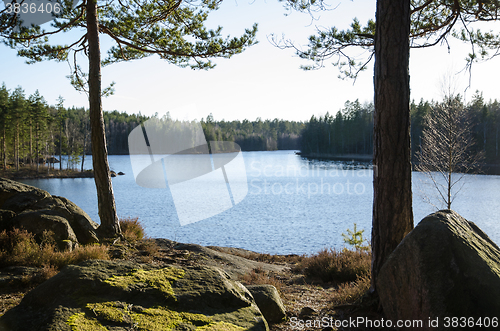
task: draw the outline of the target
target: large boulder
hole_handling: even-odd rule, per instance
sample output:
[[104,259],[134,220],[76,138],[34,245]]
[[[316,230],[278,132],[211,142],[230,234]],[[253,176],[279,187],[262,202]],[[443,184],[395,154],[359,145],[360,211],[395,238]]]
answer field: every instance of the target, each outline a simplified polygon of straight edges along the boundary
[[279,323],[284,321],[286,317],[286,312],[285,307],[275,286],[271,285],[246,285],[247,289],[251,292],[257,305],[258,306],[267,322],[271,324],[275,323]]
[[16,331],[33,330],[69,331],[74,330],[112,330],[116,331],[135,330],[193,330],[197,328],[201,330],[268,330],[267,324],[251,295],[243,285],[230,279],[224,271],[213,267],[175,267],[155,268],[150,265],[140,265],[124,261],[118,262],[91,260],[76,266],[72,265],[65,267],[61,272],[27,294],[19,305],[9,311],[0,318],[0,330]]
[[443,330],[461,326],[474,329],[474,323],[493,323],[495,318],[498,323],[500,308],[500,249],[490,238],[473,223],[468,221],[452,210],[443,210],[426,217],[407,235],[390,256],[379,272],[377,283],[377,289],[384,312],[388,319],[406,321],[422,320],[422,325],[404,328],[410,330]]
[[7,179],[0,178],[0,230],[9,230],[13,228],[23,228],[37,236],[41,236],[45,230],[51,230],[55,235],[55,239],[60,242],[67,242],[84,244],[99,242],[96,232],[98,225],[80,208],[66,198],[55,196],[51,196],[48,192],[31,186]]

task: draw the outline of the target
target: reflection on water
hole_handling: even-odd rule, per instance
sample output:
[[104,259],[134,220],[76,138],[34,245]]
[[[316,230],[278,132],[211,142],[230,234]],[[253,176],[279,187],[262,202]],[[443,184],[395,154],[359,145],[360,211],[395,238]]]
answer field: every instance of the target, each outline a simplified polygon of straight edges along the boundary
[[[138,216],[143,223],[149,236],[167,238],[178,241],[201,244],[239,247],[266,253],[313,253],[325,247],[340,247],[344,246],[341,234],[356,223],[358,227],[365,229],[365,237],[370,238],[373,188],[373,168],[365,164],[303,159],[292,151],[277,151],[273,152],[243,152],[248,185],[248,194],[240,203],[222,213],[201,221],[184,226],[180,226],[170,188],[143,188],[135,183],[129,156],[109,156],[110,168],[116,172],[123,171],[126,175],[113,178],[114,192],[119,216]],[[466,176],[466,183],[451,207],[469,220],[473,221],[496,242],[500,242],[500,225],[495,215],[500,208],[500,198],[497,193],[500,183],[500,176]],[[93,179],[49,179],[45,180],[24,180],[23,182],[42,188],[53,194],[67,197],[85,210],[94,220],[98,221],[96,192]],[[421,173],[413,173],[413,203],[415,223],[437,209],[424,201],[424,197],[430,197],[441,208],[432,188],[422,183],[425,178]],[[91,157],[86,157],[86,164],[91,166]],[[202,208],[201,204],[191,208]]]

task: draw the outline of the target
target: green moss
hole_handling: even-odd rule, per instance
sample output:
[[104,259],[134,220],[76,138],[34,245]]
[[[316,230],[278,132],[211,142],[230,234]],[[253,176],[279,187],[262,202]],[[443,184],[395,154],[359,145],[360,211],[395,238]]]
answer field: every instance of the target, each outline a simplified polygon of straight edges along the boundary
[[174,281],[184,276],[184,270],[172,267],[166,267],[168,268],[158,269],[147,271],[141,269],[135,270],[128,275],[124,276],[114,276],[104,281],[110,285],[124,289],[128,289],[132,285],[138,285],[142,284],[156,288],[168,296],[175,298],[175,295],[171,285],[171,281]]
[[181,323],[183,322],[181,315],[177,312],[160,308],[151,308],[147,309],[140,313],[132,313],[131,316],[132,320],[136,323],[137,330],[152,331],[156,331],[171,330]]
[[237,326],[233,324],[221,321],[222,322],[211,323],[211,324],[199,327],[195,330],[212,331],[238,331],[245,330],[244,328]]
[[107,329],[103,326],[94,318],[89,318],[83,313],[78,313],[71,316],[66,323],[70,326],[72,331],[107,331]]
[[127,309],[127,304],[120,302],[101,302],[99,303],[90,303],[86,305],[87,313],[78,313],[72,316],[68,319],[67,324],[71,326],[73,331],[107,330],[100,322],[101,320],[104,324],[114,325],[132,322],[137,330],[144,331],[161,331],[172,330],[181,324],[194,330],[197,327],[211,326],[206,330],[243,330],[229,323],[222,324],[219,322],[215,323],[211,317],[200,314],[173,311],[166,307],[157,307],[145,309],[139,312],[132,312]]
[[[218,321],[207,315],[176,311],[164,306],[155,306],[144,309],[139,307],[129,308],[129,302],[111,301],[100,302],[96,297],[85,296],[85,301],[80,303],[85,312],[74,314],[66,321],[73,331],[97,331],[108,330],[102,325],[115,326],[134,325],[134,330],[147,331],[161,331],[172,330],[177,328],[181,329],[223,331],[239,331],[245,329],[230,323]],[[148,271],[140,269],[135,270],[124,276],[114,276],[103,281],[110,285],[127,290],[132,286],[151,287],[159,290],[168,296],[175,299],[175,295],[172,287],[171,282],[184,277],[184,270],[172,267]]]
[[90,303],[86,305],[86,308],[93,312],[97,317],[99,319],[117,323],[122,323],[124,320],[124,315],[128,315],[127,309],[123,307],[123,305],[116,302],[104,302],[100,303]]
[[187,322],[196,326],[201,326],[206,325],[214,321],[213,320],[212,318],[202,314],[198,314],[182,312],[180,314],[183,321]]

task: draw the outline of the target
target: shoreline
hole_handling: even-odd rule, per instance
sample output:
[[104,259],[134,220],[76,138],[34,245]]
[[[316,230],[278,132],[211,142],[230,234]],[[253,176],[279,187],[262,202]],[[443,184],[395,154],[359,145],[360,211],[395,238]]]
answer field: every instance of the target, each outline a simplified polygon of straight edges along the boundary
[[87,170],[83,172],[76,170],[66,170],[68,169],[61,170],[51,169],[49,172],[46,167],[40,168],[38,172],[34,169],[27,167],[29,168],[20,168],[18,172],[14,169],[0,170],[0,176],[4,178],[15,180],[22,179],[40,179],[63,178],[94,178],[93,170]]
[[340,155],[336,154],[320,153],[309,153],[307,154],[299,152],[295,153],[300,156],[305,158],[318,159],[330,160],[339,161],[346,161],[369,162],[373,162],[373,155],[369,154],[344,154]]

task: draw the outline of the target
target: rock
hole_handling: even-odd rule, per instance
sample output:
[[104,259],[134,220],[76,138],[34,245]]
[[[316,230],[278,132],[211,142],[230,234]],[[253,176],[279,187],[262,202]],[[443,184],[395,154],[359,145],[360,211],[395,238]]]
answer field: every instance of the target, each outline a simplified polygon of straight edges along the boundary
[[43,190],[11,180],[0,178],[0,208],[6,210],[10,210],[16,213],[25,210],[44,198],[50,197],[49,193]]
[[11,266],[0,269],[0,291],[4,292],[6,289],[11,291],[13,287],[20,286],[26,286],[26,280],[32,278],[40,272],[39,268],[32,267],[18,266]]
[[110,176],[112,177],[116,177],[117,175],[115,171],[110,171]]
[[56,241],[63,242],[72,241],[71,247],[75,246],[77,243],[84,244],[94,243],[99,241],[96,231],[98,224],[92,221],[88,215],[80,208],[70,201],[62,197],[52,196],[47,192],[34,187],[7,179],[0,178],[0,230],[10,230],[13,228],[23,228],[30,232],[34,233],[36,237],[40,237],[45,230],[51,230],[54,232]]
[[286,317],[286,311],[281,299],[277,290],[274,286],[270,285],[248,285],[247,288],[250,292],[254,298],[257,305],[268,323],[278,323],[283,321]]
[[210,248],[195,244],[187,244],[174,242],[167,239],[154,239],[157,245],[161,248],[168,249],[171,247],[177,250],[185,250],[193,252],[202,256],[204,261],[204,264],[214,266],[222,269],[229,273],[235,280],[238,277],[249,273],[255,269],[260,269],[266,272],[274,272],[278,273],[283,271],[286,267],[282,265],[275,265],[251,260],[238,256],[220,251],[221,247],[214,247]]
[[[377,282],[377,289],[386,318],[393,320],[422,320],[424,325],[414,330],[445,330],[446,317],[466,317],[474,320],[497,317],[500,310],[500,249],[488,236],[473,223],[466,220],[455,212],[450,210],[443,210],[426,217],[405,237],[381,268]],[[439,328],[429,326],[429,317],[431,321],[439,320]]]
[[65,267],[62,271],[27,294],[19,305],[11,309],[0,318],[0,330],[18,331],[31,330],[105,330],[104,325],[108,330],[121,331],[134,329],[143,330],[167,330],[175,328],[179,330],[193,330],[197,327],[214,330],[268,330],[267,324],[248,291],[243,285],[230,279],[222,270],[211,267],[177,267],[155,268],[150,265],[141,265],[123,261],[117,262],[92,260],[84,262],[77,266],[73,265]]
[[306,306],[302,308],[299,314],[299,317],[304,318],[309,318],[313,316],[318,314],[318,313],[315,309]]
[[125,175],[125,173],[120,171],[119,173],[118,171],[118,175],[123,176],[121,175]]
[[39,211],[29,211],[18,214],[12,221],[13,227],[23,229],[34,234],[36,239],[40,238],[44,231],[47,230],[52,231],[57,242],[69,241],[74,243],[70,245],[71,250],[75,246],[78,241],[76,236],[68,221],[61,216],[48,214],[46,210]]

